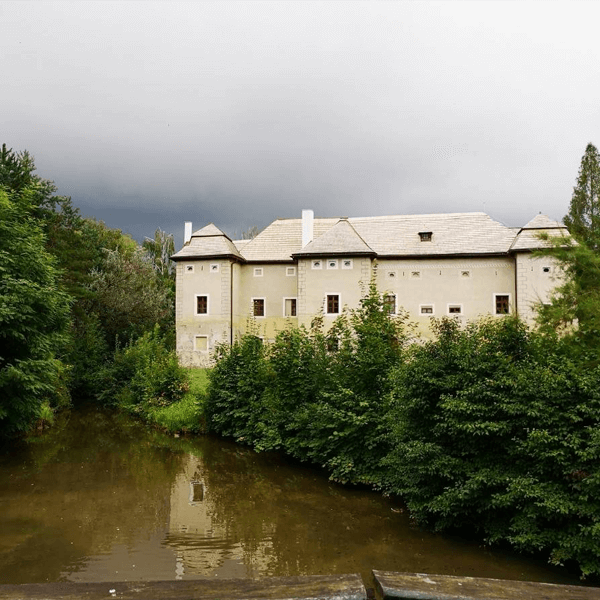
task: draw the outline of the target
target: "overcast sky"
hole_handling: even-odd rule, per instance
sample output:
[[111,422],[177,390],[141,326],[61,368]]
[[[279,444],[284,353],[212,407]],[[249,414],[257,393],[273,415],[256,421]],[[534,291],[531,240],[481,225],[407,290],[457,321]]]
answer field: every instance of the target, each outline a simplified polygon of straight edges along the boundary
[[442,1],[245,2],[0,2],[0,143],[33,153],[40,176],[55,180],[61,194],[70,195],[84,215],[96,217],[141,239],[159,227],[176,235],[176,247],[181,247],[184,221],[191,220],[195,230],[212,221],[234,238],[253,225],[263,227],[277,217],[299,217],[302,208],[312,208],[319,217],[481,211],[510,226],[523,225],[540,211],[560,220],[566,214],[583,152],[588,141],[600,146],[600,2]]

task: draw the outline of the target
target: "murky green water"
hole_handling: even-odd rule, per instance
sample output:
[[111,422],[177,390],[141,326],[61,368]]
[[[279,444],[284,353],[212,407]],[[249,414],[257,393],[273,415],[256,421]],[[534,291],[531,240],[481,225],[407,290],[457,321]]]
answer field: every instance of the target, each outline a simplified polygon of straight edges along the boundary
[[366,575],[373,569],[531,580],[578,584],[576,577],[518,555],[485,549],[474,543],[428,533],[413,526],[401,506],[376,494],[335,485],[314,470],[287,463],[283,457],[261,455],[215,438],[178,439],[151,431],[125,418],[90,410],[71,413],[53,430],[0,456],[0,584],[70,580],[78,582],[298,575],[360,572]]

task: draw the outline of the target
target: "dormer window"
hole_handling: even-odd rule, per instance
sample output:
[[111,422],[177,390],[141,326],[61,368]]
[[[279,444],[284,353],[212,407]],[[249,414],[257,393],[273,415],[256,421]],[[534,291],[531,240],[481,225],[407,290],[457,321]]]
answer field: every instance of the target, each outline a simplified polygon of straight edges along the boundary
[[420,240],[422,242],[431,242],[433,233],[429,231],[427,232],[419,232]]

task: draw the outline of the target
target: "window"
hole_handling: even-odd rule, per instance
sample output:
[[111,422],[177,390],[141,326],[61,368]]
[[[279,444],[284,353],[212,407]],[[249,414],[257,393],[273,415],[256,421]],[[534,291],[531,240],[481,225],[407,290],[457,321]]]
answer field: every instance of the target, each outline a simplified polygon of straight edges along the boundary
[[208,336],[202,335],[198,335],[194,337],[194,350],[201,352],[207,352],[209,348],[208,347]]
[[196,295],[196,315],[204,315],[208,314],[208,302],[209,298],[208,295]]
[[337,269],[338,267],[338,261],[335,259],[330,259],[328,260],[327,261],[327,269]]
[[544,266],[542,270],[543,270],[544,273],[549,273],[551,270],[549,266]]
[[420,240],[422,242],[428,242],[432,241],[432,232],[419,232]]
[[342,261],[342,269],[352,269],[353,267],[353,260],[351,259],[345,259],[343,260]]
[[320,260],[313,260],[312,263],[312,269],[322,269],[322,261]]
[[204,500],[204,486],[202,482],[197,480],[192,480],[190,483],[190,489],[189,504],[194,505]]
[[194,265],[185,265],[185,273],[194,273]]
[[509,295],[505,295],[495,294],[495,314],[503,315],[504,314],[509,314],[510,310],[510,299]]
[[326,314],[340,314],[340,294],[328,294],[326,297]]
[[297,302],[296,298],[284,298],[284,317],[293,317],[297,316]]
[[385,294],[383,297],[383,310],[389,314],[396,314],[396,296],[392,294]]
[[210,264],[210,272],[213,273],[218,273],[219,271],[220,265],[217,263],[212,263],[214,264]]
[[387,277],[391,279],[396,278],[396,273],[395,271],[391,271],[387,273]]
[[449,304],[448,307],[448,314],[454,314],[452,315],[462,314],[462,305],[456,304]]
[[419,310],[420,314],[425,315],[433,315],[434,313],[434,306],[432,305],[420,305]]
[[265,317],[265,298],[252,298],[253,314],[254,317]]
[[296,267],[286,267],[286,276],[295,276],[296,274]]
[[263,275],[263,268],[254,268],[254,277],[262,277]]

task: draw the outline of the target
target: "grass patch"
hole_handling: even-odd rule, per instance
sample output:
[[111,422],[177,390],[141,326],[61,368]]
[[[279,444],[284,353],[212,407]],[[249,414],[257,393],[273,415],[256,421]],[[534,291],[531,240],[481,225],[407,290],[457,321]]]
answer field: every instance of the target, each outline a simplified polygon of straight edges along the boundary
[[190,378],[190,389],[181,400],[165,407],[150,409],[147,414],[147,420],[170,432],[205,432],[204,405],[205,394],[208,384],[208,369],[191,369],[188,371]]
[[188,371],[190,378],[190,391],[197,395],[202,395],[206,393],[209,381],[208,377],[209,369],[203,368],[196,368],[190,369]]

